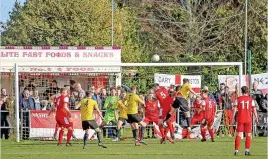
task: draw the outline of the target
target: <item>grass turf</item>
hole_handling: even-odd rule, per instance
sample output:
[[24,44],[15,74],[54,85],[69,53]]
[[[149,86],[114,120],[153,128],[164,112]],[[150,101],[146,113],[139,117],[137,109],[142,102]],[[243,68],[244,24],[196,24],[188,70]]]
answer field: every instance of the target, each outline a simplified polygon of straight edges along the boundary
[[[241,141],[239,156],[233,156],[234,148],[234,138],[216,138],[216,142],[213,143],[209,140],[203,143],[198,140],[188,140],[186,139],[177,141],[174,145],[167,142],[167,144],[159,144],[159,140],[155,139],[151,139],[145,140],[149,145],[143,145],[139,147],[135,147],[132,139],[127,139],[127,141],[113,142],[109,139],[105,139],[104,143],[108,146],[107,150],[97,146],[97,141],[88,141],[88,145],[87,149],[82,149],[82,141],[72,141],[73,147],[68,147],[64,146],[60,147],[56,146],[57,141],[36,141],[30,140],[17,143],[6,140],[1,140],[1,157],[4,159],[175,159],[180,158],[187,159],[185,158],[194,159],[221,159],[232,158],[239,159],[248,157],[244,155],[244,140]],[[252,155],[251,159],[267,159],[267,138],[261,137],[252,139],[251,150]]]

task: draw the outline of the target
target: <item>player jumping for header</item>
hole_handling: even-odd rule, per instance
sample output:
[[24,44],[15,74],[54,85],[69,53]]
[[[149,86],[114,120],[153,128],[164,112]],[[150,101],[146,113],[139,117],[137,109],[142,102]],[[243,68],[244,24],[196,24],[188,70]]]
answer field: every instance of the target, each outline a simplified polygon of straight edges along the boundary
[[163,122],[163,125],[166,126],[168,121],[176,111],[176,109],[180,108],[185,114],[187,119],[187,123],[188,127],[187,128],[189,133],[191,131],[190,124],[190,110],[188,102],[188,100],[190,92],[197,96],[199,96],[198,94],[193,91],[191,86],[189,82],[189,79],[184,78],[183,80],[183,84],[180,89],[177,96],[174,101],[172,105],[171,111],[169,112]]

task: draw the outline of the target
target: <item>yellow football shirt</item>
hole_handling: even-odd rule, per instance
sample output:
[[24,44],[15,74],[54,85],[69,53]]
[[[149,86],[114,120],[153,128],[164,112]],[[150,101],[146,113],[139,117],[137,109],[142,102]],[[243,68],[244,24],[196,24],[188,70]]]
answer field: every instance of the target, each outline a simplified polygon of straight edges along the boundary
[[116,105],[115,109],[119,109],[120,115],[119,113],[119,117],[126,119],[127,119],[127,101],[124,101],[124,102],[121,100],[119,100]]
[[142,102],[142,101],[137,94],[131,93],[127,93],[126,97],[127,101],[127,114],[137,114],[138,112],[138,103]]
[[94,109],[97,109],[98,107],[97,102],[91,98],[85,98],[81,100],[79,104],[80,104],[81,118],[82,121],[90,120],[94,120],[95,118],[93,114],[94,113]]
[[180,94],[186,99],[189,97],[191,86],[190,84],[183,84],[180,90],[179,89],[179,94]]

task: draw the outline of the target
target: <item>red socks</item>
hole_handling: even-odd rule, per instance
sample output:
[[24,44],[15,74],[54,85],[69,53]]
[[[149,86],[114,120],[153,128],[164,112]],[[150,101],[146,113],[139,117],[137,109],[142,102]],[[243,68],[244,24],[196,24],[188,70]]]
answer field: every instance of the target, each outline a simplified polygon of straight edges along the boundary
[[63,139],[64,129],[62,128],[59,133],[58,143],[61,144]]
[[212,139],[214,139],[214,132],[212,128],[211,130],[210,128],[209,133]]
[[203,139],[206,139],[206,129],[205,128],[201,128],[201,134]]
[[73,133],[73,130],[72,129],[68,129],[67,136],[67,144],[69,144]]
[[251,136],[246,136],[245,147],[247,149],[251,148],[250,147],[251,141]]
[[57,125],[56,123],[54,134],[57,134],[59,127],[58,123]]
[[[241,139],[241,137],[240,136],[236,136],[235,143],[235,150],[239,150]],[[246,141],[247,143],[247,140]]]
[[166,136],[165,135],[164,129],[162,125],[159,125],[159,128],[162,138]]
[[170,134],[174,134],[174,128],[172,124],[171,120],[167,122],[168,127],[170,131]]

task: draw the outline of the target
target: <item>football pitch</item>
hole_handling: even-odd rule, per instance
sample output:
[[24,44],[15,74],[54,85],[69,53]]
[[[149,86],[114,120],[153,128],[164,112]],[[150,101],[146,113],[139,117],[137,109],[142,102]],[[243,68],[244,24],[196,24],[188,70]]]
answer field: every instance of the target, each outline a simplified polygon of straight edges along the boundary
[[267,159],[267,138],[261,137],[252,139],[251,152],[253,156],[244,156],[244,140],[242,140],[239,153],[239,156],[233,156],[234,146],[234,138],[216,138],[216,142],[213,143],[209,140],[203,143],[198,140],[190,140],[186,139],[177,141],[175,144],[168,143],[164,144],[159,144],[159,139],[150,139],[144,140],[149,144],[135,147],[132,139],[127,139],[126,141],[116,142],[112,142],[111,139],[105,139],[104,143],[108,146],[107,150],[97,146],[97,140],[92,141],[88,141],[88,145],[87,149],[82,149],[82,141],[72,141],[73,147],[68,147],[64,146],[58,147],[56,145],[57,141],[22,141],[17,143],[6,140],[1,140],[1,155],[2,159],[175,159],[179,158],[186,159],[220,159],[233,158],[237,159],[242,158]]

